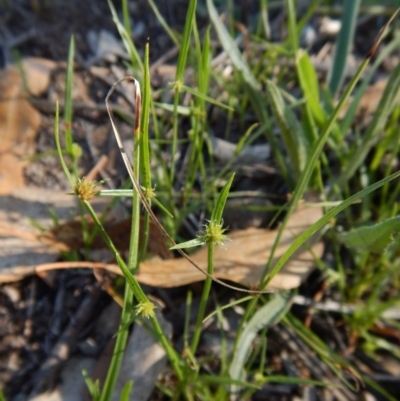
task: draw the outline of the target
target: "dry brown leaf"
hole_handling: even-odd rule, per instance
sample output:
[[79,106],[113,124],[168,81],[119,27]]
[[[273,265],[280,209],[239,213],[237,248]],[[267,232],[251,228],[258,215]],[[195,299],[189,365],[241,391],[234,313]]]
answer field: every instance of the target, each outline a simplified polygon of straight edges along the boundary
[[[50,230],[38,236],[39,240],[51,248],[61,251],[67,251],[78,250],[83,247],[82,228],[82,222],[77,218],[76,220],[65,222]],[[129,237],[131,229],[131,219],[129,218],[119,221],[106,221],[103,225],[108,235],[120,253],[127,251],[129,247]],[[153,255],[157,255],[165,259],[172,258],[172,254],[165,244],[163,236],[153,223],[150,223],[150,234],[148,242],[147,251]],[[93,250],[107,247],[99,233],[93,240],[90,247]],[[94,223],[89,218],[85,225],[90,233],[94,227]],[[143,222],[142,220],[140,233],[144,231]]]
[[[232,240],[227,242],[225,248],[216,247],[214,261],[215,268],[214,273],[215,277],[241,284],[247,287],[257,287],[259,281],[269,256],[271,248],[276,238],[276,231],[254,228],[232,232],[228,237]],[[142,262],[137,276],[138,282],[157,287],[175,287],[203,280],[206,276],[197,270],[184,258],[169,260],[155,260]],[[274,278],[268,288],[284,290],[298,287],[312,270],[315,264],[315,258],[322,258],[323,244],[317,241],[318,237],[314,236],[308,241],[307,246],[311,248],[312,252],[304,247],[299,249],[288,262]],[[274,256],[273,266],[287,249],[298,235],[322,217],[322,210],[318,207],[303,206],[298,207],[290,218]],[[207,270],[207,248],[204,247],[190,257],[202,270]]]
[[31,95],[35,96],[39,96],[46,92],[49,86],[51,77],[51,72],[56,69],[57,65],[54,61],[48,59],[31,57],[23,60],[22,63],[22,67],[25,78],[28,91]]
[[[34,274],[36,266],[56,261],[60,255],[60,250],[79,249],[69,247],[69,242],[62,243],[52,231],[48,230],[50,234],[46,237],[32,222],[46,229],[54,225],[50,213],[51,209],[61,222],[71,218],[70,210],[76,210],[76,198],[62,192],[50,190],[24,187],[15,190],[9,195],[0,196],[0,282],[16,281],[27,275]],[[109,201],[104,198],[98,198],[93,202],[96,212],[108,208]],[[111,213],[116,221],[123,212],[122,206],[120,210],[114,208]],[[70,230],[70,234],[78,238],[82,237],[81,232]],[[62,238],[68,238],[67,234],[63,234]],[[44,235],[47,241],[41,240]],[[80,242],[75,239],[75,244]],[[119,236],[123,236],[122,230]],[[127,239],[130,234],[126,234]]]
[[35,149],[34,143],[40,124],[40,115],[38,111],[32,107],[27,98],[25,87],[25,83],[30,91],[35,94],[40,94],[46,89],[50,79],[50,73],[52,62],[40,59],[28,59],[22,63],[24,74],[24,80],[17,66],[10,66],[4,71],[0,73],[0,132],[1,136],[0,147],[0,194],[7,194],[24,185],[23,170],[27,162],[22,160],[33,154]]
[[39,230],[31,223],[30,219],[43,227],[49,226],[52,223],[49,209],[52,208],[60,219],[65,219],[69,217],[69,210],[75,207],[75,198],[56,191],[42,190],[23,187],[25,188],[16,189],[9,195],[0,196],[0,276],[4,275],[7,280],[8,272],[11,267],[29,264],[34,265],[53,262],[59,257],[59,251],[50,248],[37,239]]
[[[215,277],[238,283],[250,288],[257,286],[265,265],[268,259],[272,245],[276,237],[276,230],[272,231],[266,229],[251,228],[244,230],[240,230],[229,234],[231,241],[226,243],[226,248],[215,247]],[[203,280],[206,276],[198,271],[184,258],[164,260],[155,258],[141,263],[137,278],[139,282],[152,286],[161,287],[175,287]],[[268,288],[277,290],[297,288],[308,275],[315,265],[314,258],[322,258],[323,246],[316,235],[308,241],[307,246],[299,249],[275,277]],[[53,261],[59,249],[77,249],[83,244],[75,239],[80,235],[80,222],[73,221],[65,224],[40,236],[31,234],[33,227],[24,234],[19,231],[25,246],[40,247],[52,256],[47,262]],[[273,265],[298,235],[323,216],[321,208],[302,205],[298,207],[290,218],[274,257]],[[13,281],[35,273],[36,266],[46,262],[31,258],[27,259],[27,253],[33,253],[28,247],[24,252],[13,247],[6,264],[2,270],[0,262],[0,282]],[[108,228],[112,237],[122,251],[127,248],[129,237],[129,222],[124,220],[119,223],[111,224]],[[160,233],[155,227],[151,226],[149,246],[149,251],[167,259],[170,254]],[[204,247],[191,256],[194,262],[203,269],[207,271],[207,249]],[[107,265],[107,270],[118,274],[122,273],[117,265]],[[5,222],[0,220],[0,235],[7,235]],[[102,247],[104,242],[100,239],[95,241],[95,247]],[[10,200],[16,208],[15,214],[19,209],[17,202]],[[64,199],[70,202],[74,199],[64,195]],[[21,227],[20,219],[15,227]],[[7,218],[13,217],[12,213],[8,213]],[[3,247],[1,253],[8,252]],[[25,238],[26,234],[34,238]],[[25,265],[28,259],[30,266]],[[8,270],[7,266],[15,266]]]

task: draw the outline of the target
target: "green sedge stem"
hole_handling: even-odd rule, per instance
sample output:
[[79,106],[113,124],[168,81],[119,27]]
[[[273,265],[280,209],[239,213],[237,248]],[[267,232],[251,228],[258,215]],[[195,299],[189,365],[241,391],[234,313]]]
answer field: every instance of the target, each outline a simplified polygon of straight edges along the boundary
[[[194,333],[192,341],[191,348],[192,355],[195,355],[198,345],[200,338],[201,332],[201,328],[205,314],[210,291],[212,282],[212,278],[207,277],[205,281],[202,295],[197,316]],[[213,242],[208,243],[208,270],[209,275],[213,275],[214,265],[214,248],[215,246]]]

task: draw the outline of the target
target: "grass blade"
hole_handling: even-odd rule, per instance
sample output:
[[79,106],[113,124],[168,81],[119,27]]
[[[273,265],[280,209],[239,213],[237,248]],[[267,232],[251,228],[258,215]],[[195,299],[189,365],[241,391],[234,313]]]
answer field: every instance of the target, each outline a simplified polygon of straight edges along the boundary
[[383,130],[390,115],[397,104],[397,100],[400,88],[400,63],[393,72],[390,78],[379,103],[379,106],[374,115],[363,138],[363,145],[356,148],[355,151],[350,159],[346,168],[341,175],[338,181],[339,186],[343,184],[349,180],[360,166],[371,149],[381,138],[380,134]]
[[67,152],[71,155],[73,154],[72,147],[73,147],[72,128],[72,120],[73,116],[72,107],[72,90],[73,84],[74,62],[75,44],[73,35],[71,36],[69,50],[68,55],[67,68],[66,83],[64,103],[64,118],[65,136],[66,146]]
[[328,78],[328,85],[333,96],[338,92],[343,81],[346,67],[346,61],[352,45],[356,23],[356,17],[357,17],[360,4],[360,0],[353,0],[351,1],[345,1],[343,5],[342,25],[338,37],[333,63]]
[[305,137],[302,126],[300,124],[290,108],[285,105],[284,101],[279,89],[272,81],[268,80],[266,83],[266,87],[273,113],[281,130],[282,137],[286,147],[292,166],[294,174],[294,179],[292,183],[298,180],[295,178],[299,177],[305,166],[307,155],[308,142]]
[[257,81],[248,65],[231,37],[220,19],[217,11],[214,5],[212,0],[207,0],[207,5],[210,17],[211,20],[216,30],[222,45],[228,54],[236,68],[240,71],[244,80],[255,90],[259,90],[259,84]]
[[362,190],[354,195],[348,198],[337,206],[333,208],[328,212],[318,221],[304,231],[300,236],[296,238],[287,250],[283,256],[279,259],[270,275],[272,278],[288,260],[299,247],[304,244],[306,240],[329,222],[333,218],[352,204],[362,199],[387,183],[399,177],[400,177],[400,171],[395,173]]
[[[269,270],[273,257],[289,218],[303,195],[306,189],[315,166],[332,129],[338,117],[341,110],[348,99],[354,88],[368,64],[371,58],[375,53],[381,41],[383,36],[389,25],[397,14],[398,10],[391,18],[384,27],[362,63],[360,65],[334,110],[325,127],[321,135],[318,139],[308,159],[304,170],[296,185],[289,208],[277,234],[275,242],[271,250],[271,253],[262,278],[260,288],[264,288],[276,274],[283,265],[288,259],[286,254],[291,252],[291,246],[287,251],[279,260],[271,272]],[[270,273],[266,281],[265,278],[269,272]]]
[[213,212],[211,216],[211,221],[213,221],[219,224],[221,224],[223,211],[225,206],[226,201],[229,194],[230,188],[234,178],[235,174],[233,173],[227,182],[222,189],[215,204],[215,206]]
[[[188,8],[184,30],[178,58],[175,79],[174,107],[173,126],[173,132],[171,154],[175,155],[177,151],[178,129],[178,122],[177,113],[179,100],[184,79],[184,74],[189,48],[191,33],[194,22],[197,0],[190,0]],[[172,159],[171,165],[170,182],[173,184],[175,172],[175,164]]]

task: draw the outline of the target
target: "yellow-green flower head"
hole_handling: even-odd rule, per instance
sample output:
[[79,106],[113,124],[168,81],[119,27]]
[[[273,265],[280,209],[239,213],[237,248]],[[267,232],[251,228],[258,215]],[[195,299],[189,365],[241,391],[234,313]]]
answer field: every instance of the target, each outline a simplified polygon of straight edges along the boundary
[[205,231],[200,237],[206,244],[212,243],[216,245],[224,246],[224,241],[227,241],[228,239],[227,235],[223,233],[227,230],[227,228],[223,228],[223,224],[220,224],[214,221],[209,221],[209,223],[205,225]]
[[154,309],[156,308],[155,304],[149,301],[145,301],[147,302],[140,302],[135,308],[135,312],[137,316],[140,316],[148,318],[153,317],[155,316]]
[[97,187],[97,182],[95,181],[88,180],[85,178],[81,179],[79,178],[74,187],[74,192],[78,197],[79,199],[88,201],[94,198],[97,192],[98,192]]

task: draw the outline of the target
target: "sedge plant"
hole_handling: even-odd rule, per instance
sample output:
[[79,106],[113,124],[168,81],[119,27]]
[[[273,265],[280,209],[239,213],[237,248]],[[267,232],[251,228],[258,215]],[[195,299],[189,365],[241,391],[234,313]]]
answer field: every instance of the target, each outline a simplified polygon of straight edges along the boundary
[[[346,268],[340,262],[335,282],[345,303],[364,298],[365,304],[347,320],[355,335],[367,339],[368,352],[372,352],[380,347],[400,355],[399,350],[388,342],[377,341],[368,331],[385,310],[398,303],[398,297],[382,302],[388,291],[388,279],[396,280],[398,275],[397,248],[393,244],[393,233],[398,232],[397,205],[400,172],[393,172],[387,167],[383,177],[379,176],[379,159],[388,152],[394,161],[398,147],[398,137],[396,97],[399,91],[399,68],[394,70],[381,100],[384,108],[375,114],[361,142],[350,148],[344,146],[345,136],[355,120],[356,108],[372,74],[400,42],[395,38],[386,46],[366,73],[366,68],[375,54],[389,23],[385,27],[352,78],[343,87],[344,67],[343,57],[350,49],[359,2],[349,5],[340,42],[346,51],[337,53],[325,90],[320,83],[308,53],[300,47],[300,32],[312,12],[297,21],[293,0],[286,0],[285,5],[288,17],[288,39],[279,45],[268,42],[267,1],[260,2],[260,30],[266,39],[256,38],[268,47],[259,59],[246,58],[232,37],[233,25],[229,31],[222,22],[212,0],[206,1],[211,23],[223,48],[235,70],[232,83],[210,69],[212,50],[209,27],[202,37],[196,23],[196,0],[190,0],[185,27],[181,37],[169,28],[153,1],[148,1],[173,42],[180,45],[171,104],[156,104],[153,100],[150,86],[148,44],[143,63],[129,35],[129,18],[125,4],[123,25],[112,8],[113,16],[130,55],[132,69],[140,74],[138,80],[134,79],[136,90],[133,170],[116,134],[134,189],[114,192],[98,191],[95,184],[77,180],[74,169],[66,167],[58,138],[57,143],[64,170],[81,202],[96,223],[97,228],[114,254],[127,282],[120,328],[114,355],[105,384],[95,397],[103,401],[111,398],[133,314],[148,317],[153,331],[165,350],[178,380],[176,391],[165,389],[165,393],[175,400],[181,395],[188,399],[194,399],[193,393],[202,399],[225,400],[232,393],[244,390],[248,395],[262,384],[269,382],[290,382],[289,378],[267,375],[265,356],[257,368],[256,384],[241,374],[252,370],[258,355],[265,355],[266,344],[261,341],[260,346],[252,351],[251,347],[256,337],[281,320],[306,342],[346,385],[350,386],[342,371],[352,371],[352,365],[332,351],[306,327],[288,312],[293,295],[282,293],[266,296],[266,286],[295,252],[314,234],[328,226],[344,212],[351,228],[342,235],[332,235],[337,251],[341,243],[350,244],[349,238],[353,238],[354,260],[359,268],[349,289]],[[213,247],[226,239],[221,215],[233,178],[227,166],[222,172],[208,170],[201,150],[210,147],[206,133],[209,123],[206,118],[209,102],[233,116],[232,106],[242,118],[251,107],[259,122],[247,130],[237,148],[237,154],[247,145],[264,134],[270,144],[278,167],[291,192],[277,236],[258,289],[247,290],[223,283],[213,277]],[[188,322],[185,329],[186,359],[179,356],[161,330],[151,304],[133,275],[146,251],[138,246],[140,202],[146,209],[144,237],[147,242],[149,221],[153,220],[174,248],[190,261],[183,249],[204,244],[208,247],[208,268],[192,339],[188,334]],[[224,309],[240,304],[245,305],[245,311],[238,329],[232,354],[222,362],[219,376],[204,375],[196,357],[209,297],[212,280],[248,294],[216,309],[212,314],[220,316]],[[90,205],[89,198],[94,195],[132,196],[132,228],[128,263],[122,260]],[[327,209],[323,217],[297,237],[276,263],[272,266],[273,256],[291,214],[310,188],[323,193],[326,175],[332,184],[324,200],[334,200],[334,206]],[[183,114],[189,118],[191,129],[188,135],[190,165],[183,186],[182,206],[179,214],[173,186],[177,174],[173,158],[169,166],[161,157],[162,131],[172,130],[171,150],[174,156],[180,140],[178,132],[180,118]],[[203,201],[211,218],[198,237],[176,245],[176,236],[181,222]],[[281,83],[287,71],[284,67],[275,80],[269,77],[281,56],[292,61],[295,68],[292,78],[298,83],[303,99],[299,102],[283,89]],[[382,188],[389,195],[392,206],[388,208],[382,195],[378,207],[379,219],[372,221],[368,212],[375,192]],[[352,180],[360,175],[369,152],[374,152],[371,174],[352,192]],[[380,235],[380,249],[361,249],[357,238],[370,238],[369,230]],[[361,200],[364,210],[361,220],[367,227],[358,227],[349,211],[350,207]],[[185,84],[185,71],[191,63],[197,69],[196,89]],[[332,150],[341,167],[338,175],[330,170],[326,147]],[[195,199],[191,196],[199,175],[205,187],[203,198]],[[212,92],[211,80],[227,90],[228,94],[218,98]],[[162,226],[150,207],[155,202],[165,213]],[[170,113],[169,126],[159,120],[156,109]],[[192,96],[190,106],[180,106],[183,93]],[[376,140],[384,127],[388,127],[388,134],[383,142]],[[226,182],[217,197],[216,177]],[[356,96],[339,121],[340,116],[354,91]],[[273,134],[271,127],[277,125],[282,133],[279,139]],[[322,385],[317,381],[297,379],[297,383]],[[157,158],[158,170],[151,169],[151,156]],[[155,134],[155,142],[149,141],[150,122]],[[144,88],[142,100],[138,95],[139,80]],[[72,153],[74,142],[67,138],[66,145]],[[272,68],[261,68],[266,59]],[[367,283],[374,283],[374,291],[370,290]],[[364,81],[355,89],[362,76]],[[362,310],[366,303],[368,314]],[[110,114],[115,133],[114,119]]]

